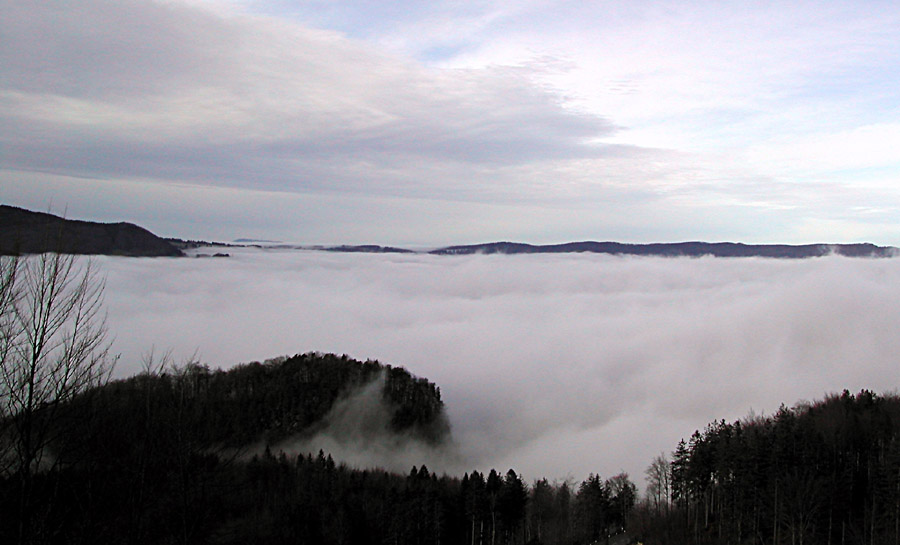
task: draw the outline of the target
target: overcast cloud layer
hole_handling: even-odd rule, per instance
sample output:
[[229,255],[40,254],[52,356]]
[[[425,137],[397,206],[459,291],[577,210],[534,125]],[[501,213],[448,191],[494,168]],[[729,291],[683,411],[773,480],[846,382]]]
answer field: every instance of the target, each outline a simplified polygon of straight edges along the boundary
[[616,239],[638,242],[695,239],[758,242],[872,242],[898,245],[900,99],[894,88],[900,72],[900,8],[893,2],[570,2],[566,1],[420,2],[301,2],[286,0],[94,0],[27,3],[0,1],[0,201],[86,219],[136,222],[167,236],[215,239],[249,237],[315,243],[449,244],[501,239],[546,242],[586,239]]
[[440,385],[459,450],[439,460],[430,452],[420,461],[441,472],[514,467],[528,478],[584,478],[592,471],[608,477],[624,469],[639,483],[650,459],[716,418],[737,419],[836,391],[868,388],[880,393],[897,389],[896,354],[900,353],[900,261],[830,258],[805,260],[620,258],[594,255],[448,256],[363,255],[251,250],[234,252],[230,259],[99,259],[108,276],[107,300],[115,350],[123,355],[116,374],[123,376],[139,371],[141,353],[171,349],[180,361],[195,354],[214,367],[309,351],[334,352],[401,366]]

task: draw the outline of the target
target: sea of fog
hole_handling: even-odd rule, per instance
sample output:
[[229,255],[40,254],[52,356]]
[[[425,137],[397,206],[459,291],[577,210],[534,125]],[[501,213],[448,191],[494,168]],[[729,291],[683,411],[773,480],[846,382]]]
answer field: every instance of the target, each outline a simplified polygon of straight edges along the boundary
[[640,487],[650,460],[714,419],[734,420],[843,390],[894,391],[900,382],[900,259],[852,259],[835,257],[803,260],[619,257],[589,254],[449,256],[335,253],[291,250],[229,249],[230,258],[188,259],[96,258],[106,277],[106,302],[114,352],[122,355],[115,376],[138,373],[145,353],[170,351],[178,362],[194,357],[215,368],[310,351],[333,352],[400,366],[439,384],[453,428],[452,452],[434,453],[403,442],[346,449],[337,455],[358,465],[382,464],[402,471],[422,462],[438,472],[514,468],[530,481],[538,477],[583,479],[591,472],[607,477],[626,470]]

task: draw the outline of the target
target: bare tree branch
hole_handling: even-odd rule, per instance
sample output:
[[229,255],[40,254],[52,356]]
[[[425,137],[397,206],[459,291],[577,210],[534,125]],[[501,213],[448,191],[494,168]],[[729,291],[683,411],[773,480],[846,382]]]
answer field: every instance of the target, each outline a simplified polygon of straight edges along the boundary
[[67,432],[60,420],[60,407],[82,393],[107,381],[116,360],[109,355],[106,318],[102,311],[104,284],[93,262],[70,254],[47,253],[22,257],[0,258],[0,476],[15,479],[19,484],[19,511],[20,539],[30,535],[40,498],[34,488],[34,474],[62,462],[65,452],[60,438]]

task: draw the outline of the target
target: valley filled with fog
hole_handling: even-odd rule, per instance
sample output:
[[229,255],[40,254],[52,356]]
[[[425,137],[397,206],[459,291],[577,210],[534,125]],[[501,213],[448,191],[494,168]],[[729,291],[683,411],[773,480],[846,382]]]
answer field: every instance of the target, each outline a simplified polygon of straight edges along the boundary
[[900,260],[829,258],[803,260],[684,258],[626,258],[591,254],[450,256],[342,253],[228,248],[231,258],[169,259],[94,258],[106,277],[106,305],[114,352],[122,355],[114,376],[123,377],[138,373],[145,353],[171,350],[176,362],[194,357],[213,367],[229,368],[235,364],[310,351],[333,352],[403,367],[438,384],[450,418],[456,444],[441,453],[400,445],[403,455],[381,445],[349,461],[358,464],[427,464],[432,470],[460,474],[467,470],[514,467],[528,481],[539,477],[584,479],[591,471],[607,477],[626,470],[640,487],[651,459],[715,418],[736,419],[843,390],[896,391],[898,384],[896,357],[900,350]]

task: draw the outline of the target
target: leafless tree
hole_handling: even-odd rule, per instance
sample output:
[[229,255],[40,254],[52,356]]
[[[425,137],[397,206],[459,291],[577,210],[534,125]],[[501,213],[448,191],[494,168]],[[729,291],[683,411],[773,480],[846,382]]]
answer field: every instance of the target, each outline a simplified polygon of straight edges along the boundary
[[647,496],[656,509],[657,515],[661,514],[664,510],[667,514],[671,498],[671,465],[666,455],[661,453],[653,459],[651,465],[647,468],[645,472],[647,479]]
[[103,301],[104,282],[92,261],[70,254],[47,253],[38,255],[0,258],[0,423],[0,474],[19,482],[20,523],[24,534],[36,499],[33,488],[34,474],[61,463],[62,458],[56,440],[64,430],[58,420],[61,406],[79,394],[107,380],[116,359],[110,357]]
[[[13,327],[13,312],[17,294],[15,287],[16,278],[19,270],[19,259],[15,257],[0,257],[0,369],[5,376],[6,362],[10,359],[10,353],[20,335],[17,329]],[[8,475],[13,464],[12,445],[10,433],[13,423],[9,413],[10,400],[5,385],[0,385],[0,476]]]

